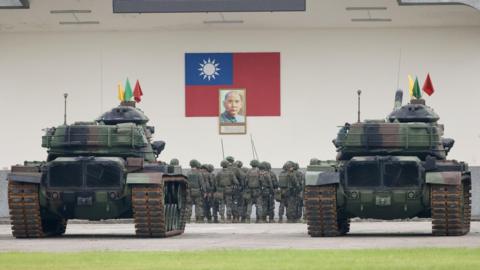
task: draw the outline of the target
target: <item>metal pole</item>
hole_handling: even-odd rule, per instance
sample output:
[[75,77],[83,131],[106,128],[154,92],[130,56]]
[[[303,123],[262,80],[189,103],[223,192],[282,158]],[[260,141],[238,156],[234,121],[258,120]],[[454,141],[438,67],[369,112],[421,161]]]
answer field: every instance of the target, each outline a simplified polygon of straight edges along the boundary
[[359,124],[360,120],[360,112],[361,98],[360,100],[361,92],[363,92],[359,89],[358,91],[357,89],[358,101],[358,110],[357,121]]
[[67,125],[67,101],[68,93],[64,93],[64,125]]
[[225,159],[224,150],[223,138],[221,138],[221,142],[222,152],[222,160],[224,160]]

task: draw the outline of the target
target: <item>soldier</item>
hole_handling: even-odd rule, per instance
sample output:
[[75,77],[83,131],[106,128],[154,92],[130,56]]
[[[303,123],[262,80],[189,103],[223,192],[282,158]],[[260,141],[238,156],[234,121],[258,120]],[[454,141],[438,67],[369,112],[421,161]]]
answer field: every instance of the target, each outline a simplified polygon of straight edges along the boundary
[[305,182],[305,177],[304,173],[299,170],[299,165],[298,163],[294,163],[294,170],[298,184],[298,189],[296,194],[297,198],[297,210],[296,219],[297,221],[301,219],[302,218],[303,210],[303,197]]
[[271,165],[268,161],[267,163],[266,161],[267,171],[270,175],[272,186],[272,190],[269,196],[269,200],[268,205],[269,205],[267,213],[269,220],[270,223],[274,222],[275,208],[275,194],[279,187],[278,184],[278,179],[276,175],[271,169]]
[[201,167],[201,171],[205,185],[204,204],[204,215],[206,218],[208,223],[212,223],[212,214],[211,209],[213,205],[213,194],[215,190],[214,189],[214,178],[211,177],[211,173],[208,170],[208,165],[206,164],[202,164]]
[[202,175],[200,171],[200,162],[194,159],[190,161],[191,170],[187,176],[189,183],[188,188],[191,203],[187,204],[190,208],[187,214],[190,213],[188,217],[192,216],[191,215],[192,209],[192,205],[195,204],[195,218],[196,222],[203,222],[204,217],[203,214],[203,205],[205,186],[205,182]]
[[298,204],[297,206],[298,200],[299,180],[297,180],[297,175],[294,170],[294,164],[292,161],[288,161],[287,164],[287,188],[286,192],[287,200],[287,212],[286,214],[287,218],[287,222],[292,223],[296,221],[298,214]]
[[213,220],[214,223],[218,223],[218,213],[219,207],[218,202],[219,201],[215,200],[214,195],[216,191],[216,184],[214,171],[214,167],[212,164],[208,164],[207,167],[207,169],[210,175],[210,180],[211,178],[212,182],[211,190],[213,190],[211,198],[211,208]]
[[267,170],[267,166],[268,167],[266,162],[261,162],[258,167],[259,169],[259,177],[261,185],[261,191],[262,209],[260,217],[260,222],[264,224],[267,220],[266,219],[269,212],[268,212],[272,206],[268,204],[270,203],[270,197],[273,191],[273,185],[272,180],[270,174]]
[[262,188],[260,180],[260,173],[258,168],[259,162],[258,160],[251,160],[250,164],[252,168],[247,172],[246,181],[246,189],[244,193],[244,198],[247,204],[246,222],[250,222],[252,207],[254,203],[256,207],[256,212],[257,222],[259,222],[263,213],[262,212]]
[[222,169],[221,171],[217,173],[215,180],[216,186],[216,193],[215,198],[219,200],[220,204],[220,209],[223,209],[224,205],[226,207],[227,217],[226,221],[229,223],[232,221],[233,194],[234,187],[240,185],[234,174],[228,167],[229,163],[225,160],[223,160],[220,165],[221,165]]
[[285,211],[286,206],[287,208],[288,193],[290,177],[289,172],[289,163],[287,162],[283,165],[281,173],[279,174],[279,178],[278,182],[279,188],[276,193],[275,195],[275,199],[279,202],[279,206],[278,215],[279,219],[278,222],[281,223],[283,222],[283,218]]
[[234,166],[236,167],[237,177],[240,183],[239,188],[236,195],[237,204],[237,208],[239,219],[243,224],[246,220],[246,215],[247,205],[243,195],[246,190],[246,177],[248,170],[247,168],[243,167],[243,163],[238,160],[234,162]]
[[232,156],[228,156],[224,159],[229,163],[229,166],[232,166],[235,161],[234,157]]

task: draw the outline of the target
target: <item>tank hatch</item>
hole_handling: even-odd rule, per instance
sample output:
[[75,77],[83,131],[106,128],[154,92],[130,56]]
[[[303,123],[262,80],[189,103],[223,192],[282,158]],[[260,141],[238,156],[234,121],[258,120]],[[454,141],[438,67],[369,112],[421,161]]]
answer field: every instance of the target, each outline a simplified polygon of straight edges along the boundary
[[402,122],[425,122],[429,123],[438,121],[440,117],[433,110],[433,109],[425,105],[425,100],[421,99],[416,100],[414,98],[410,103],[399,108],[395,110],[388,116],[388,120],[391,122],[397,121]]
[[103,123],[107,125],[113,125],[121,123],[125,123],[146,124],[150,119],[140,110],[136,108],[133,101],[133,105],[128,102],[122,102],[119,106],[112,109],[106,112],[99,117],[96,121]]

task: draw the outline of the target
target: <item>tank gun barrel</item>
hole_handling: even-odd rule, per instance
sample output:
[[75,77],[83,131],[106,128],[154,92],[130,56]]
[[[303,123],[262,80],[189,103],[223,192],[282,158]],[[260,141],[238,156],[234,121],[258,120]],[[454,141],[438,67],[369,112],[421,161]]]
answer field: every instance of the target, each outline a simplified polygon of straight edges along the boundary
[[395,94],[394,106],[394,110],[400,109],[402,105],[403,97],[403,91],[400,89],[398,89]]

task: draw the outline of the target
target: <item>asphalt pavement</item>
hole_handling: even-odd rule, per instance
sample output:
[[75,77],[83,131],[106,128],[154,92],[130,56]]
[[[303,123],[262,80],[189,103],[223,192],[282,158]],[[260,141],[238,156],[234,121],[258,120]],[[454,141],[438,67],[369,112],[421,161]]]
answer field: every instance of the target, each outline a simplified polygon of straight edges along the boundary
[[435,237],[431,235],[431,224],[427,221],[418,221],[414,222],[351,222],[351,232],[346,236],[330,238],[312,238],[307,235],[306,224],[188,224],[185,233],[179,236],[163,239],[148,239],[135,237],[133,224],[129,223],[111,224],[103,224],[77,223],[69,224],[65,235],[60,237],[39,239],[16,239],[11,236],[10,226],[6,224],[0,224],[0,252],[16,251],[21,252],[66,252],[111,250],[120,251],[174,251],[220,249],[365,249],[433,247],[480,247],[480,222],[472,222],[471,232],[467,235],[458,237]]

